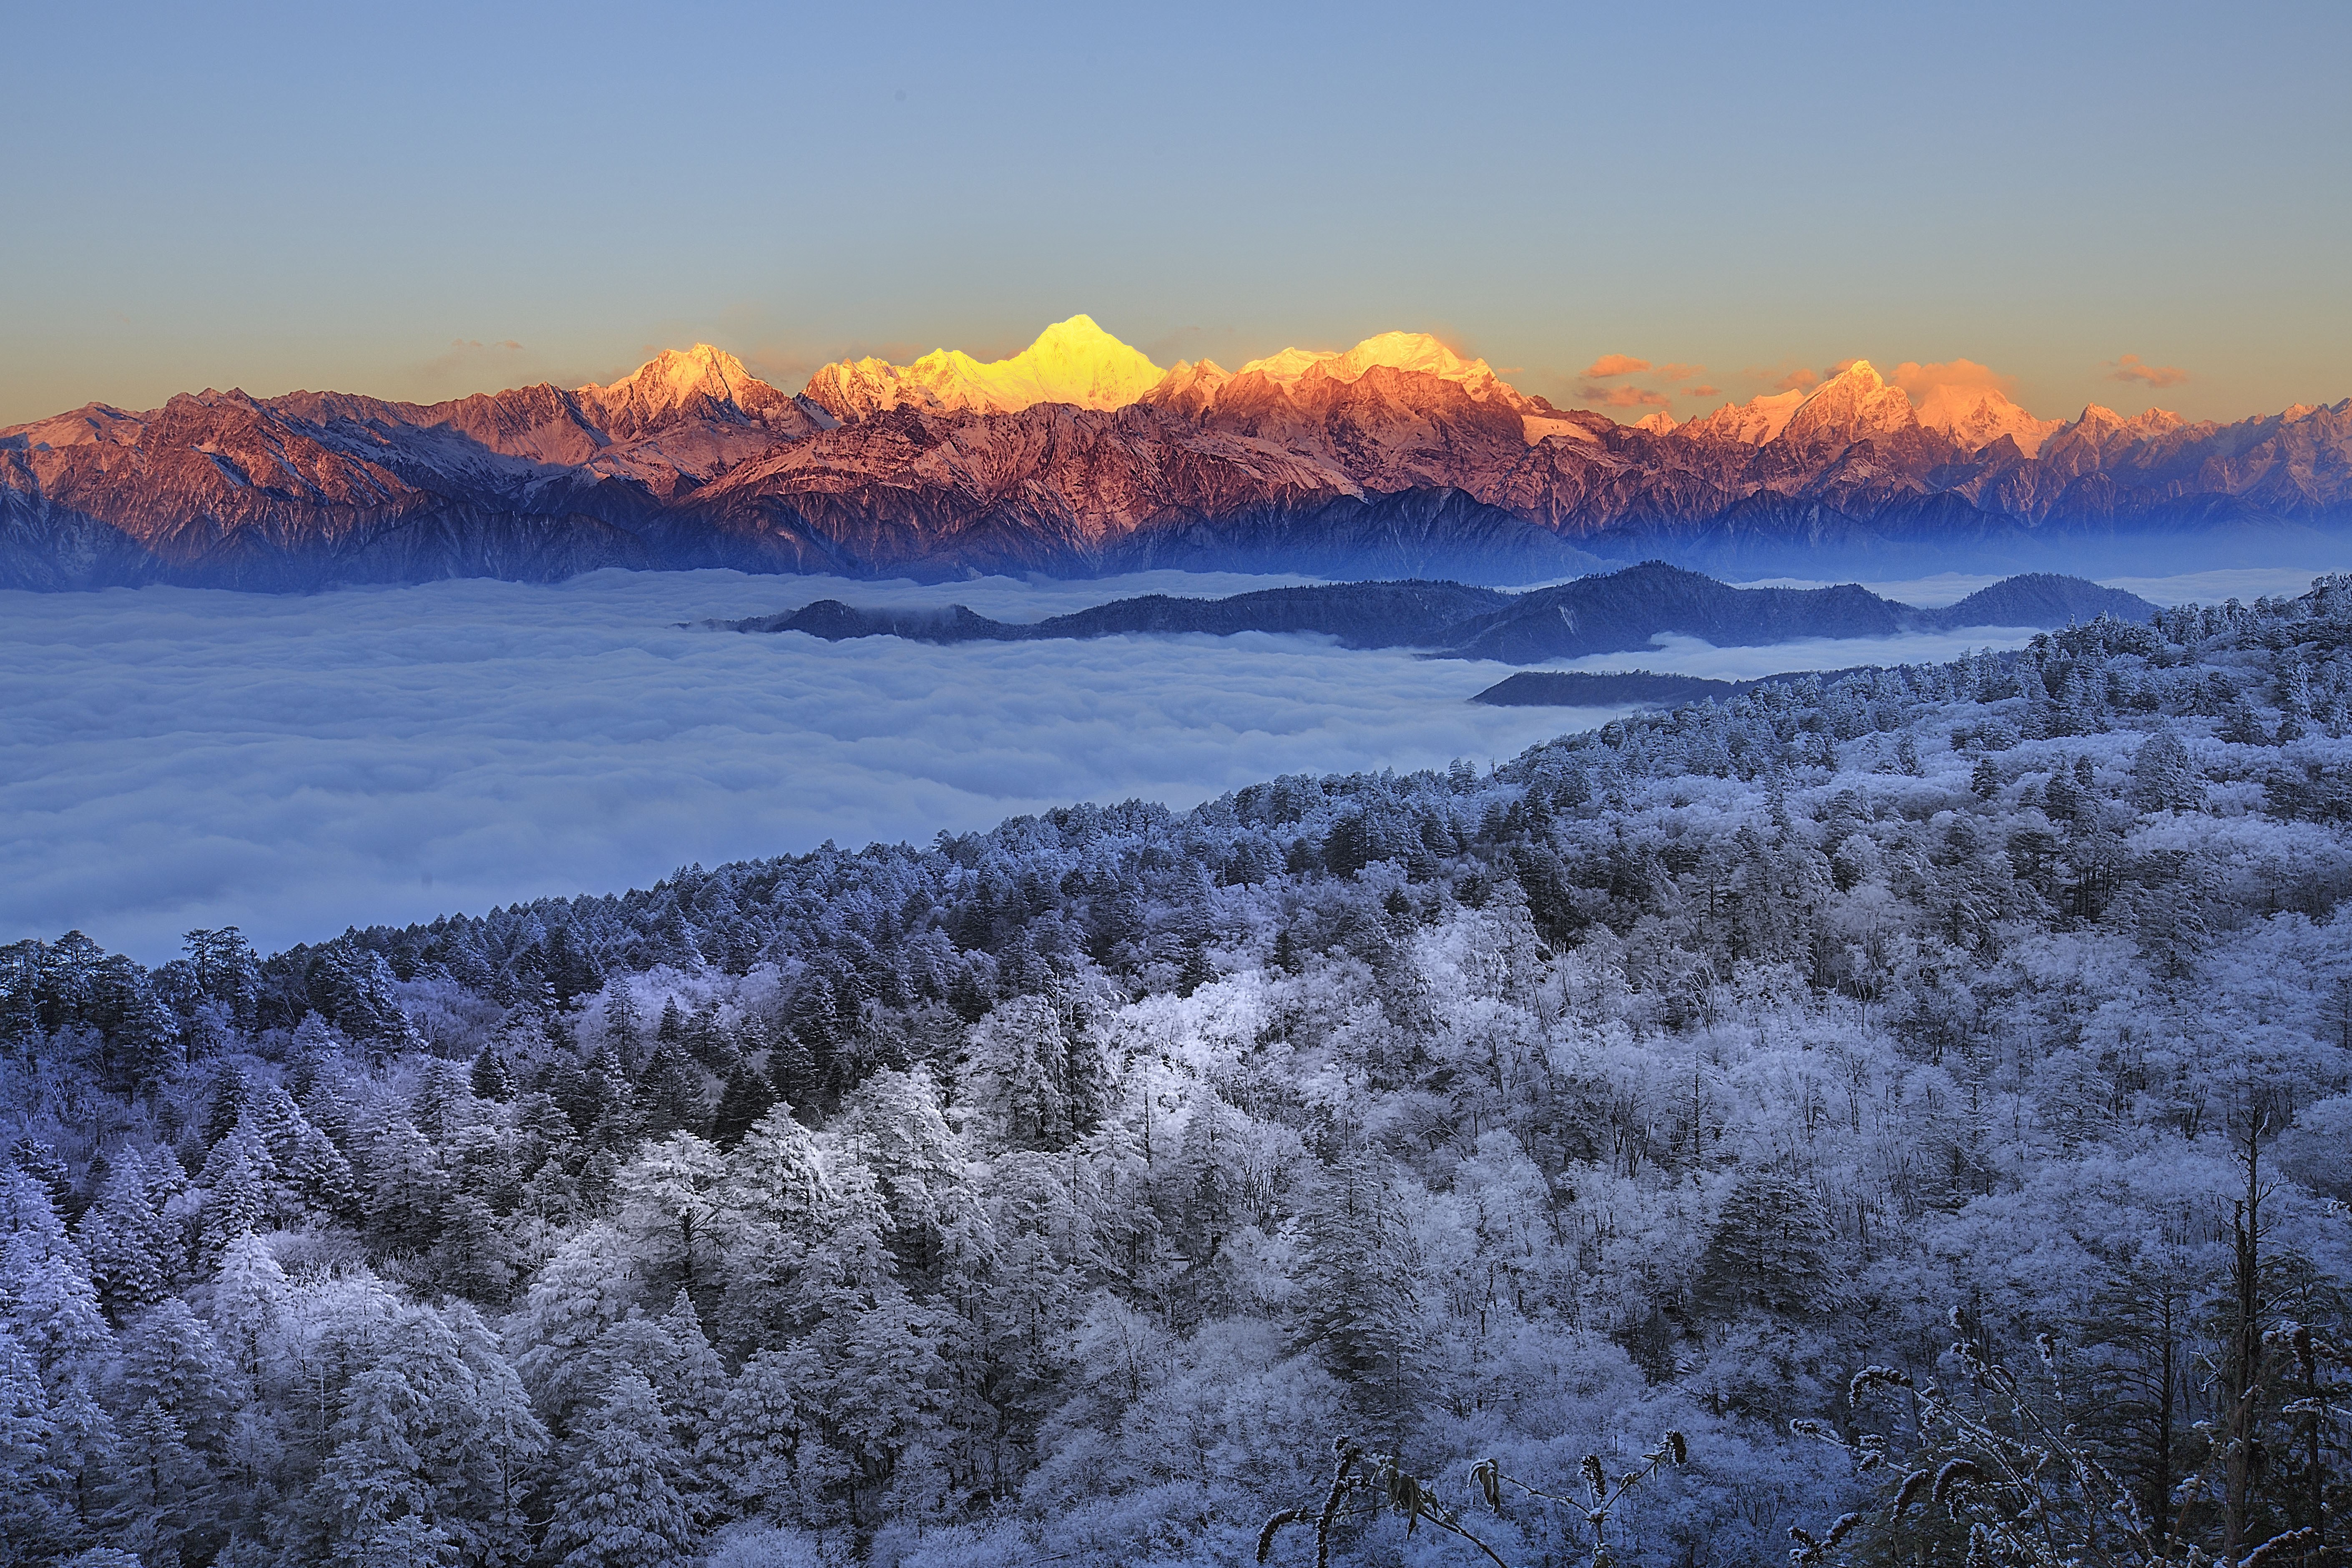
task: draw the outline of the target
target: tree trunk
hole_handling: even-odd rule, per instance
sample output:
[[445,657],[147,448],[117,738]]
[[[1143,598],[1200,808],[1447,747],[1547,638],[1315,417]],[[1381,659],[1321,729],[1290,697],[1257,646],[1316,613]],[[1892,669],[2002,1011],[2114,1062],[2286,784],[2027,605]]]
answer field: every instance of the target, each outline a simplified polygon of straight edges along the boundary
[[2259,1184],[2259,1140],[2268,1117],[2258,1111],[2250,1120],[2243,1157],[2246,1180],[2246,1195],[2233,1204],[2232,1268],[2236,1319],[2228,1362],[2228,1437],[2224,1532],[2221,1555],[2225,1562],[2236,1563],[2251,1521],[2254,1418],[2261,1369],[2262,1345],[2259,1268],[2260,1205],[2263,1194]]
[[2173,1483],[2174,1385],[2178,1375],[2173,1294],[2168,1284],[2163,1289],[2159,1303],[2160,1362],[2161,1380],[2157,1405],[2157,1426],[2149,1515],[2152,1521],[2162,1521],[2168,1513]]

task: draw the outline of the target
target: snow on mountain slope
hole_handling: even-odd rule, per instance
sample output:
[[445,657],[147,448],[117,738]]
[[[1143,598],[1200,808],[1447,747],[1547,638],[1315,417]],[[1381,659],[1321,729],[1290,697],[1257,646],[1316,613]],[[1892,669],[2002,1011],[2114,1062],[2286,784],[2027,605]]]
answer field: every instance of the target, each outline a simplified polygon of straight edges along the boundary
[[665,351],[625,379],[609,386],[588,385],[577,389],[577,397],[609,437],[617,441],[657,431],[689,417],[782,425],[796,435],[807,433],[808,418],[788,395],[750,374],[739,359],[709,344],[699,343],[686,351]]
[[1259,374],[1279,385],[1296,385],[1317,368],[1332,380],[1350,384],[1376,366],[1429,375],[1460,385],[1475,399],[1500,395],[1515,400],[1519,395],[1499,379],[1484,359],[1465,359],[1430,334],[1392,331],[1366,339],[1341,353],[1288,348],[1276,355],[1245,363],[1237,374]]
[[145,426],[142,416],[110,405],[93,402],[79,408],[42,420],[0,429],[0,449],[41,450],[91,444],[134,445]]
[[1800,404],[1780,434],[1780,440],[1803,447],[1845,446],[1872,436],[1889,436],[1919,426],[1906,392],[1887,384],[1867,360],[1855,360],[1818,386]]
[[2021,452],[2028,458],[2035,456],[2045,440],[2065,425],[2065,421],[2036,418],[1993,386],[1940,384],[1924,394],[1916,405],[1916,418],[1923,427],[1944,430],[1966,451],[1979,451],[2006,436],[2014,440]]
[[1028,348],[1006,360],[982,363],[959,350],[936,350],[902,367],[873,357],[824,365],[813,375],[803,395],[845,423],[888,409],[908,407],[944,412],[1011,413],[1046,402],[1101,410],[1126,406],[1163,378],[1163,372],[1145,355],[1101,329],[1089,316],[1080,314],[1047,327]]
[[1141,400],[1194,414],[1230,397],[1261,405],[1272,392],[1305,404],[1328,403],[1329,388],[1354,385],[1374,371],[1385,370],[1454,386],[1472,400],[1548,416],[1559,412],[1503,383],[1484,359],[1465,359],[1430,334],[1392,331],[1366,339],[1346,351],[1316,351],[1292,347],[1244,363],[1238,372],[1227,373],[1211,362],[1181,363],[1144,395]]
[[1580,545],[1622,561],[1661,555],[1727,568],[1785,571],[1820,549],[1972,550],[2009,563],[2015,546],[2122,530],[2338,529],[2352,526],[2352,401],[2217,425],[2152,409],[2129,419],[2095,405],[2063,425],[2027,414],[1979,365],[1902,366],[1893,385],[1867,361],[1850,361],[1816,387],[1761,396],[1678,426],[1659,415],[1631,426],[1524,395],[1427,333],[1385,332],[1342,352],[1288,349],[1230,371],[1205,360],[1165,370],[1081,315],[1050,327],[1019,355],[987,363],[941,351],[902,367],[874,360],[830,364],[791,396],[709,343],[660,353],[609,385],[534,385],[425,405],[340,393],[184,395],[144,414],[98,404],[0,432],[0,580],[64,587],[162,578],[263,588],[474,574],[551,576],[604,563],[951,573],[983,563],[1042,572],[1101,570],[1112,552],[1234,564],[1264,549],[1333,562],[1386,528],[1482,573]]
[[1727,405],[1680,426],[1685,437],[1735,441],[1752,447],[1760,447],[1778,437],[1806,396],[1802,390],[1795,390],[1757,397],[1744,405]]

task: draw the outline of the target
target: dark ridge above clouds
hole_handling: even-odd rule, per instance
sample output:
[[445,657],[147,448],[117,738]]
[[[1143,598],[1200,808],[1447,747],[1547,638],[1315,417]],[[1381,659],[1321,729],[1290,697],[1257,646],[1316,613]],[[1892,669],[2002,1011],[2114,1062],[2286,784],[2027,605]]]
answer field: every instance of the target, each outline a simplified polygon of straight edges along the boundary
[[1924,623],[1944,630],[1976,626],[2006,626],[2053,628],[2105,615],[2126,620],[2146,620],[2157,608],[2137,595],[2073,576],[2036,573],[2013,575],[1972,594],[1946,608],[1919,612]]
[[1854,584],[1819,588],[1739,588],[1660,562],[1517,595],[1452,583],[1388,582],[1287,587],[1208,600],[1157,595],[1120,600],[1031,624],[997,622],[957,605],[944,610],[862,609],[828,598],[781,615],[711,624],[744,633],[803,632],[831,642],[886,635],[926,642],[1012,641],[1150,634],[1311,633],[1330,636],[1350,647],[1409,647],[1448,657],[1524,664],[1645,648],[1660,635],[1693,637],[1718,647],[1766,646],[1805,638],[1867,637],[1984,626],[2055,627],[2104,616],[2145,621],[2157,608],[2134,595],[2076,578],[2032,574],[2006,579],[1945,608],[1921,609],[1881,597]]
[[832,642],[881,635],[937,643],[1095,637],[1118,635],[1201,633],[1225,636],[1254,632],[1327,634],[1353,647],[1441,646],[1444,634],[1466,621],[1510,604],[1511,596],[1498,591],[1444,582],[1411,581],[1284,587],[1210,599],[1154,595],[1119,600],[1033,623],[1005,623],[982,616],[959,604],[942,611],[854,608],[836,600],[822,600],[782,615],[719,623],[728,629],[760,633],[800,631]]
[[1470,702],[1500,707],[1615,707],[1629,703],[1666,706],[1709,700],[1727,700],[1762,682],[1738,682],[1642,670],[1624,672],[1521,671],[1471,697]]

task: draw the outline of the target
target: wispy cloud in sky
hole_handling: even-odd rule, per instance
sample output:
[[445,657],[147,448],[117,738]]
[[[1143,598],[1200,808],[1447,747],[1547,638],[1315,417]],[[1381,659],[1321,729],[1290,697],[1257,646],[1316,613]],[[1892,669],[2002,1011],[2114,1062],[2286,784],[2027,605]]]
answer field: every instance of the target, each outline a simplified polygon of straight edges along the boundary
[[2154,389],[2170,388],[2184,384],[2191,378],[2189,371],[2177,366],[2148,365],[2138,355],[2126,353],[2108,364],[2107,379],[2121,383],[2140,384]]
[[1665,407],[1671,401],[1665,394],[1622,383],[1613,386],[1589,383],[1579,389],[1579,398],[1588,405],[1598,407],[1634,407],[1644,406]]
[[2009,396],[2014,393],[2017,378],[1963,357],[1945,363],[1922,363],[1905,361],[1895,369],[1889,379],[1916,401],[1940,387],[1967,388],[1987,388]]

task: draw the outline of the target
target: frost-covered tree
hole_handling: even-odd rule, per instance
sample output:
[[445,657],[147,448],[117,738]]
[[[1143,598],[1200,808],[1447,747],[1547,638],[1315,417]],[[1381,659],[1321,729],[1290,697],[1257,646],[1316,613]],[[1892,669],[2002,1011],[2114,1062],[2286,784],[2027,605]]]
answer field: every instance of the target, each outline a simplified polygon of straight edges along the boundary
[[563,1568],[667,1568],[685,1563],[697,1535],[690,1511],[678,1486],[686,1465],[652,1388],[642,1375],[631,1370],[617,1375],[583,1440],[563,1466],[555,1519],[548,1534],[548,1549]]
[[357,1568],[421,1568],[455,1562],[455,1547],[435,1516],[432,1493],[415,1442],[425,1419],[424,1402],[401,1372],[381,1366],[356,1378],[347,1394],[344,1416],[334,1430],[335,1446],[318,1481],[332,1514],[331,1562]]

